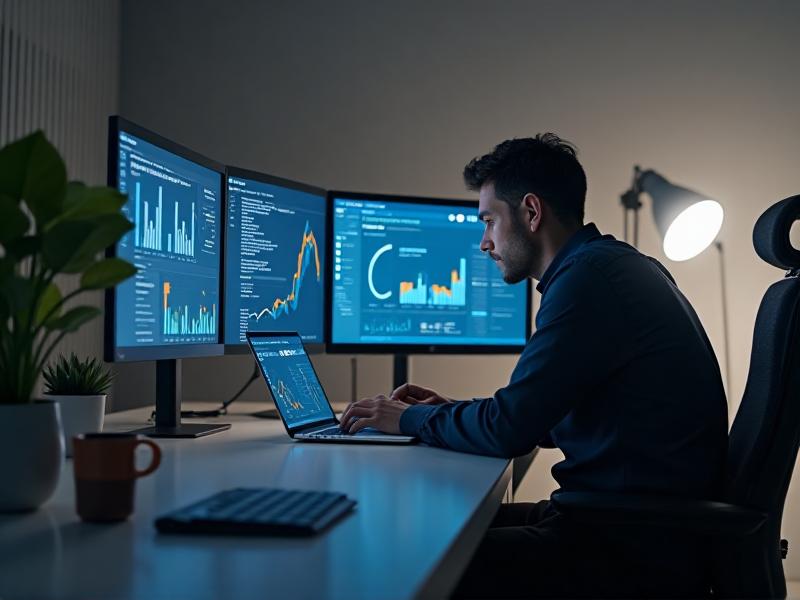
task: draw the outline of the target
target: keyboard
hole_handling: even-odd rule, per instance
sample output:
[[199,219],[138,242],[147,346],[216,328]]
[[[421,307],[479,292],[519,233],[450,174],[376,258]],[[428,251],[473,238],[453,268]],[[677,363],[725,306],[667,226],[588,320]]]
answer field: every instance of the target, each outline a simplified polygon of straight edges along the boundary
[[343,431],[338,425],[308,434],[312,437],[321,437],[325,438],[334,437],[350,437],[361,434],[364,435],[373,434],[377,434],[381,433],[374,429],[367,428],[353,434]]
[[335,492],[290,490],[270,488],[237,488],[218,493],[188,506],[159,517],[154,523],[158,531],[164,533],[223,534],[248,535],[309,536],[319,533],[352,510],[357,503],[343,494]]

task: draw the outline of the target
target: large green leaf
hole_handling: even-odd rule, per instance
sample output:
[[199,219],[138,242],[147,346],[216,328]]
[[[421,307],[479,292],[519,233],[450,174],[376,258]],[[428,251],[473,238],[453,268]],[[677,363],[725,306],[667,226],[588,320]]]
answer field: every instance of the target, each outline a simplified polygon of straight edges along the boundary
[[[2,257],[0,260],[0,288],[1,290],[7,278],[10,278],[14,272],[15,261],[8,257]],[[4,327],[6,319],[10,316],[10,308],[8,301],[2,293],[0,293],[0,327]]]
[[45,224],[58,215],[61,209],[67,181],[65,165],[58,152],[40,130],[26,137],[12,143],[0,150],[0,192],[18,201],[23,198],[36,220],[38,228],[42,228]]
[[12,275],[5,280],[0,288],[0,294],[5,300],[6,305],[10,315],[16,315],[25,321],[34,301],[34,285],[31,280],[14,275]]
[[74,332],[87,322],[102,314],[102,310],[96,307],[84,306],[79,306],[68,311],[63,315],[57,319],[49,320],[44,326],[50,330],[59,330],[69,332]]
[[20,208],[19,203],[10,196],[0,193],[0,244],[4,245],[23,236],[28,231],[30,224],[29,219]]
[[67,264],[79,254],[87,239],[96,228],[95,224],[87,220],[80,220],[76,221],[64,221],[57,224],[44,234],[42,252],[45,264],[55,272],[61,272]]
[[[50,283],[40,298],[35,317],[35,325],[38,325],[44,321],[56,305],[61,301],[62,297],[60,290],[56,284]],[[60,313],[59,309],[50,316],[49,320],[57,318]]]
[[116,285],[132,276],[136,273],[136,269],[130,262],[117,258],[107,258],[96,263],[89,267],[83,274],[81,278],[81,287],[88,289],[105,289]]
[[0,286],[5,279],[5,278],[11,275],[14,271],[16,261],[11,258],[7,256],[0,258]]
[[100,252],[119,241],[124,234],[132,229],[134,225],[121,214],[110,214],[96,217],[91,220],[93,228],[80,247],[77,253],[72,256],[67,264],[61,270],[66,273],[78,273],[83,271],[93,263],[96,255]]
[[128,198],[113,188],[105,187],[88,187],[80,182],[69,182],[67,189],[64,202],[63,212],[59,219],[68,220],[91,217],[108,214],[117,214]]
[[13,241],[9,242],[5,245],[6,252],[8,256],[18,260],[36,253],[40,251],[42,247],[42,240],[41,236],[35,235],[33,236],[24,236]]
[[0,149],[0,193],[8,196],[19,202],[22,198],[27,176],[28,165],[32,151],[33,146],[36,142],[36,133],[11,143]]

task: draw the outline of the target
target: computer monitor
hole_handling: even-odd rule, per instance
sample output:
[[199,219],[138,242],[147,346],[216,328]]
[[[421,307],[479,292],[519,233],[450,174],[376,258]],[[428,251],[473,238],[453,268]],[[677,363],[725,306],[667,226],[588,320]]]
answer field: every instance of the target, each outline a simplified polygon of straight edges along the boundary
[[[157,361],[156,424],[180,437],[190,436],[190,427],[180,428],[180,365],[174,359],[224,354],[219,335],[222,246],[222,206],[224,195],[224,166],[117,116],[110,118],[108,183],[128,196],[122,211],[135,225],[108,253],[132,262],[138,270],[134,277],[107,291],[106,299],[105,356],[108,361]],[[197,434],[211,433],[197,429],[203,425],[194,425]]]
[[224,298],[225,310],[223,337],[226,353],[249,353],[246,338],[247,331],[265,332],[290,330],[298,332],[309,351],[322,351],[324,341],[326,258],[326,198],[324,190],[300,183],[234,167],[227,167],[227,212],[225,242]]
[[345,192],[329,192],[330,287],[329,352],[339,352],[412,354],[419,353],[516,353],[525,346],[531,327],[531,293],[529,281],[508,286],[494,264],[479,248],[484,224],[478,219],[477,201],[418,198]]

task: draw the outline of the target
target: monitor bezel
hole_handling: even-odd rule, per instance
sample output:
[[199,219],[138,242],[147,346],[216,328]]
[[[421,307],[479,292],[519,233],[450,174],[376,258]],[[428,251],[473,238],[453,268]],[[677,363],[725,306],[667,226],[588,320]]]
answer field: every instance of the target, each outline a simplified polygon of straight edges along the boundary
[[[225,217],[226,211],[225,166],[221,164],[118,115],[111,115],[109,119],[108,160],[108,169],[107,182],[109,187],[118,189],[118,172],[119,138],[120,132],[129,133],[180,157],[217,172],[220,178],[220,219],[219,223],[220,241],[219,259],[220,263],[218,299],[219,300],[217,343],[161,345],[141,347],[117,347],[115,326],[116,286],[107,289],[105,293],[104,338],[104,358],[106,362],[128,362],[162,360],[217,356],[223,355],[224,349],[221,340],[221,324],[224,318],[223,282]],[[117,257],[116,243],[106,250],[106,257]],[[124,348],[125,357],[120,357],[117,352]]]
[[[225,169],[225,213],[224,218],[226,234],[224,238],[225,247],[224,258],[228,257],[227,237],[228,229],[228,192],[227,185],[229,177],[238,177],[307,193],[322,197],[325,213],[325,232],[327,236],[329,214],[328,207],[327,190],[316,186],[256,171],[229,165]],[[308,355],[317,355],[325,352],[327,340],[327,327],[328,311],[323,309],[322,340],[317,342],[307,342],[301,339]],[[224,346],[224,355],[242,355],[251,354],[250,347],[246,340],[239,343],[225,343],[225,325],[223,321],[220,328],[220,339]],[[327,280],[329,272],[327,263],[329,251],[327,238],[323,246],[326,254],[324,264],[325,269],[323,287],[323,308],[327,307],[329,301]],[[223,295],[227,289],[227,269],[223,259]],[[222,303],[227,307],[226,297]],[[222,313],[224,322],[225,311]]]
[[[489,345],[469,344],[426,344],[394,342],[390,343],[371,343],[335,342],[332,335],[333,321],[333,302],[327,302],[328,313],[326,321],[326,352],[333,354],[392,354],[399,355],[422,354],[454,355],[469,354],[517,354],[521,352],[531,334],[532,320],[532,287],[530,279],[526,279],[526,323],[525,342],[518,344]],[[477,207],[477,200],[434,197],[424,197],[329,190],[327,197],[327,230],[328,242],[332,245],[334,225],[334,200],[368,200],[423,205],[460,206]],[[333,299],[333,277],[328,277],[326,298]],[[332,251],[327,253],[326,260],[328,274],[332,273],[333,265]]]

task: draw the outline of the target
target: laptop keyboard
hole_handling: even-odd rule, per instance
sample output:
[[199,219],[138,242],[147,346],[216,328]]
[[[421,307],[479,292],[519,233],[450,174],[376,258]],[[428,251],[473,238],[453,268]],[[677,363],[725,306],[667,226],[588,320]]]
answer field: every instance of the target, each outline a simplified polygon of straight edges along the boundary
[[334,492],[289,490],[272,488],[237,488],[218,493],[186,507],[158,518],[155,524],[159,531],[169,533],[204,533],[301,536],[318,533],[342,516],[352,510],[356,503],[343,494]]
[[320,437],[328,439],[331,438],[344,438],[358,436],[381,436],[388,435],[372,428],[366,428],[352,434],[344,432],[338,425],[308,434],[311,437]]

